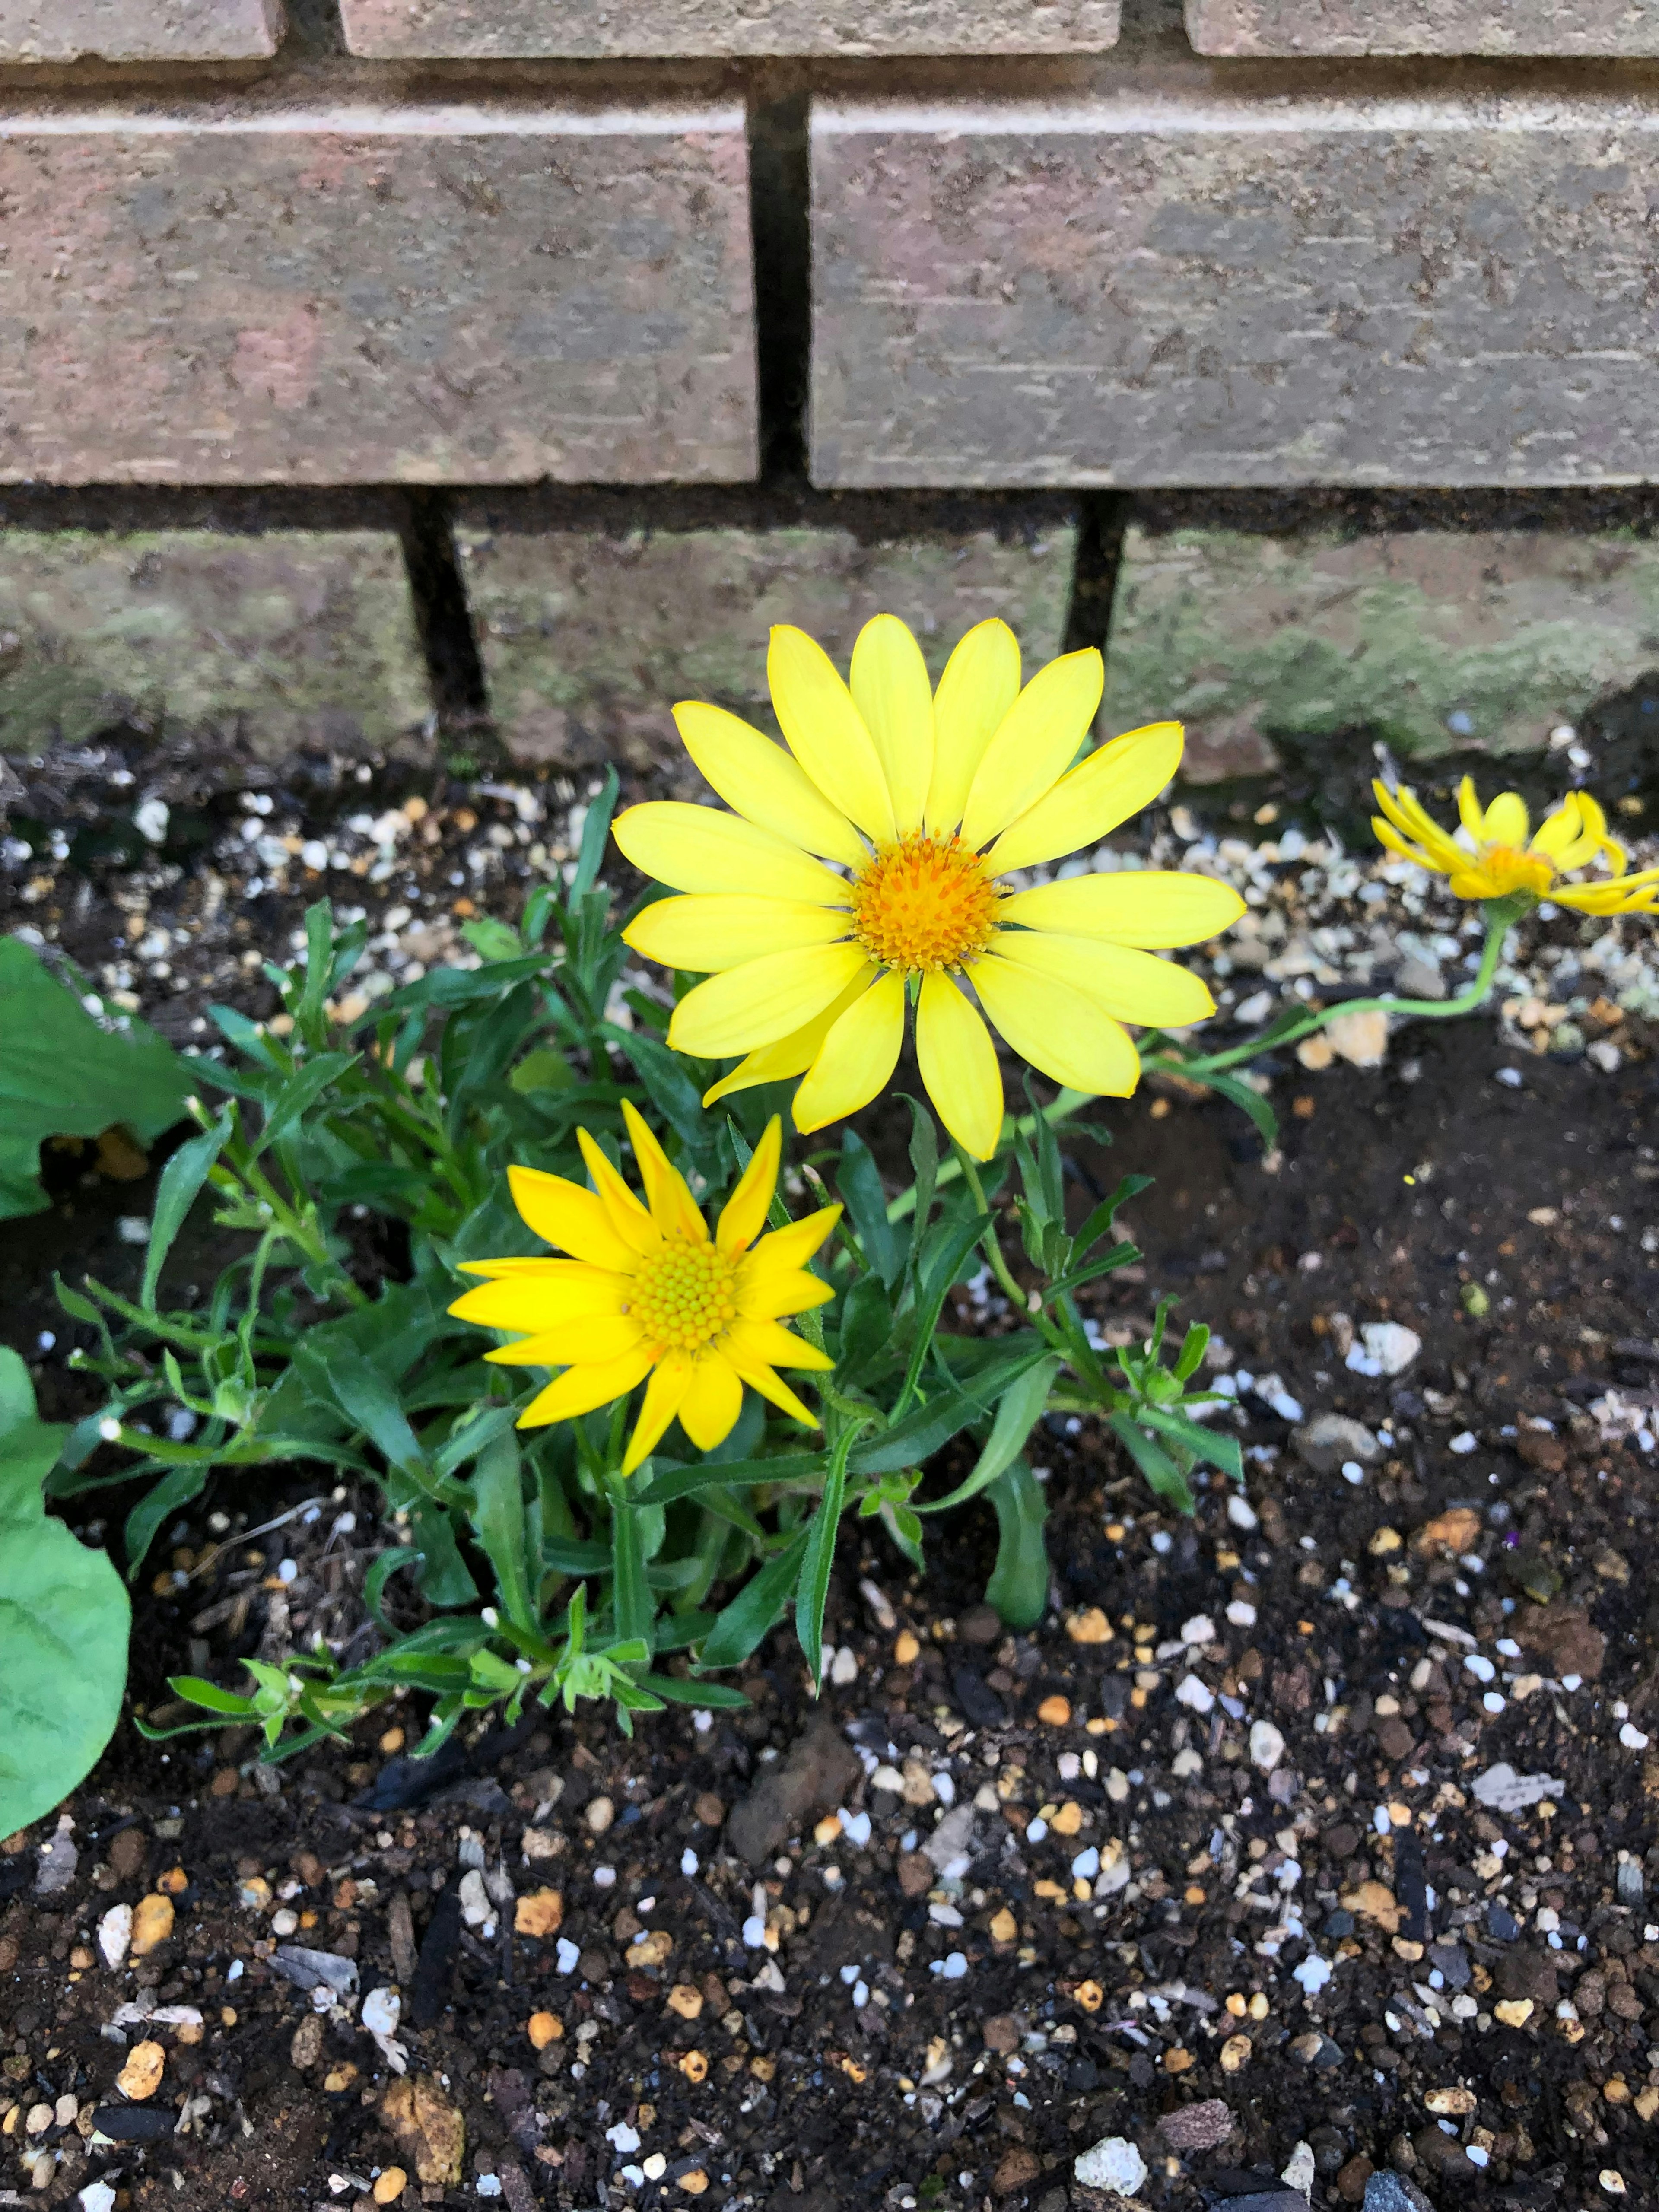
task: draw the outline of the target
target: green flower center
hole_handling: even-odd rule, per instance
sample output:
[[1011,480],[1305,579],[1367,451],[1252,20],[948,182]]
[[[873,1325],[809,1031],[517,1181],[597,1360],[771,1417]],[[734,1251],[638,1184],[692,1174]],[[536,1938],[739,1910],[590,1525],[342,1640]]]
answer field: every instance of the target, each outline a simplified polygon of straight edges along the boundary
[[697,1352],[718,1338],[737,1317],[734,1265],[711,1243],[694,1243],[683,1237],[669,1237],[659,1250],[641,1260],[627,1311],[641,1322],[647,1340],[665,1351]]

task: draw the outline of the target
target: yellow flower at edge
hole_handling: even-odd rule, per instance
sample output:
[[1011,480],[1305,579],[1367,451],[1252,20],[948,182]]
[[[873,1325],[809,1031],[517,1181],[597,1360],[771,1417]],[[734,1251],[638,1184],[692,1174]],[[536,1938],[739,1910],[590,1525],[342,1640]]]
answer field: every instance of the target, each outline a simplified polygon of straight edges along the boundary
[[782,1320],[831,1299],[833,1288],[805,1268],[842,1212],[836,1205],[763,1237],[781,1162],[781,1125],[774,1116],[711,1235],[687,1185],[629,1101],[622,1107],[647,1200],[642,1205],[586,1129],[577,1134],[595,1188],[516,1165],[507,1170],[514,1203],[529,1228],[571,1258],[512,1257],[463,1264],[463,1271],[489,1279],[450,1306],[452,1316],[492,1328],[522,1332],[522,1340],[485,1354],[492,1364],[564,1369],[519,1416],[521,1429],[570,1419],[624,1397],[643,1381],[647,1387],[621,1471],[629,1474],[653,1449],[676,1417],[697,1448],[710,1450],[727,1437],[739,1415],[744,1383],[808,1427],[817,1419],[775,1370],[829,1370],[833,1360],[785,1328]]
[[[1483,810],[1471,778],[1465,775],[1459,787],[1459,813],[1467,843],[1461,843],[1436,823],[1408,787],[1391,791],[1378,781],[1372,787],[1382,818],[1373,817],[1373,831],[1385,848],[1419,866],[1448,878],[1451,893],[1462,899],[1481,902],[1522,895],[1600,915],[1659,909],[1659,868],[1626,875],[1625,850],[1607,835],[1605,815],[1595,799],[1581,792],[1568,793],[1559,806],[1532,832],[1527,807],[1518,793],[1504,792]],[[1600,858],[1613,872],[1603,880],[1572,884],[1560,879]]]
[[1175,722],[1131,732],[1078,758],[1103,696],[1103,663],[1093,649],[1063,655],[1023,684],[1019,646],[1003,622],[983,621],[960,640],[934,691],[917,641],[896,617],[878,615],[860,632],[846,683],[821,647],[799,629],[772,630],[767,675],[786,750],[737,717],[702,702],[677,704],[674,720],[693,761],[732,813],[687,804],[652,802],[626,811],[614,827],[617,846],[647,876],[685,895],[648,906],[623,933],[629,947],[665,966],[705,975],[674,1011],[669,1043],[702,1059],[744,1058],[705,1098],[799,1074],[793,1118],[804,1133],[856,1112],[884,1088],[898,1060],[911,1000],[921,1078],[947,1128],[972,1156],[988,1158],[1002,1129],[1004,1090],[987,1018],[1018,1055],[1056,1082],[1083,1093],[1129,1095],[1139,1078],[1139,1059],[1123,1024],[1184,1028],[1215,1012],[1203,981],[1152,952],[1206,940],[1239,917],[1244,904],[1230,887],[1184,872],[1086,874],[1011,893],[1001,878],[1091,847],[1158,795],[1179,764],[1184,733]]

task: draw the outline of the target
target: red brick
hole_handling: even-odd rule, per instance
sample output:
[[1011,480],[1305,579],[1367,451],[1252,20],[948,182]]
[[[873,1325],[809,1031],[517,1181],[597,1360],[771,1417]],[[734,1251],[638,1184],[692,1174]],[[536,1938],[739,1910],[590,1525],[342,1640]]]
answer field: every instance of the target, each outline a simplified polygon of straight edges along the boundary
[[1115,43],[1120,0],[776,0],[768,7],[738,7],[726,0],[579,0],[550,5],[549,0],[342,0],[348,45],[356,54],[384,58],[617,58],[633,56],[702,56],[1048,53],[1099,51]]
[[60,62],[95,55],[111,61],[234,59],[265,57],[274,54],[284,25],[281,0],[0,0],[0,62]]
[[1407,99],[1338,88],[1299,91],[1190,62],[1146,79],[1124,70],[1091,100],[818,106],[813,119],[814,262],[811,471],[823,487],[1593,483],[1650,480],[1659,470],[1659,337],[1650,309],[1651,206],[1659,196],[1659,104],[1645,89],[1507,93],[1501,119],[1480,94],[1420,88]]
[[228,108],[15,116],[0,127],[0,203],[7,252],[0,265],[0,480],[248,483],[731,480],[755,472],[755,372],[744,137],[740,110],[568,111],[522,104],[293,112],[253,102]]
[[1212,55],[1413,55],[1442,54],[1602,57],[1659,55],[1659,12],[1628,0],[1186,0],[1187,28],[1197,51]]

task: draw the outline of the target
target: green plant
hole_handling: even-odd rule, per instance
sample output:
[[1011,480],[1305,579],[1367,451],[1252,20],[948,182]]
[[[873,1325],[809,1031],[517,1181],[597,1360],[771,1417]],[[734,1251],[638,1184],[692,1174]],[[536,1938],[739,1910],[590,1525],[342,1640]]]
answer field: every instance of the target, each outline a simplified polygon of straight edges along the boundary
[[130,1609],[125,1588],[107,1557],[79,1543],[64,1524],[45,1511],[41,1485],[57,1462],[67,1430],[40,1420],[29,1372],[16,1352],[0,1346],[0,1686],[3,1687],[4,1725],[0,1728],[0,1835],[10,1835],[52,1809],[88,1771],[110,1739],[118,1717],[126,1671]]
[[[324,1646],[252,1668],[247,1688],[179,1677],[173,1692],[206,1727],[251,1721],[281,1757],[400,1697],[428,1700],[428,1752],[471,1712],[609,1698],[623,1725],[670,1702],[741,1703],[721,1674],[739,1666],[786,1615],[817,1680],[836,1535],[848,1516],[874,1521],[917,1566],[935,1518],[982,1495],[996,1513],[1000,1542],[989,1595],[1011,1624],[1034,1623],[1048,1599],[1042,1491],[1025,1456],[1030,1431],[1050,1411],[1106,1413],[1170,1498],[1191,1505],[1183,1475],[1200,1455],[1238,1474],[1237,1447],[1206,1435],[1183,1410],[1202,1335],[1190,1333],[1180,1362],[1094,1349],[1075,1294],[1137,1255],[1113,1228],[1133,1176],[1070,1232],[1058,1146],[1042,1116],[1014,1131],[988,1165],[942,1153],[930,1114],[911,1101],[907,1188],[895,1200],[858,1134],[797,1159],[795,1214],[838,1199],[844,1218],[816,1264],[834,1297],[798,1325],[834,1364],[816,1380],[823,1432],[807,1436],[750,1394],[732,1435],[706,1453],[673,1428],[632,1477],[619,1474],[628,1425],[621,1405],[534,1431],[514,1426],[538,1384],[483,1358],[489,1336],[453,1316],[459,1262],[535,1248],[507,1196],[511,1162],[580,1177],[579,1127],[620,1164],[629,1099],[711,1205],[734,1185],[785,1089],[764,1085],[710,1113],[699,1102],[714,1073],[666,1049],[667,1005],[619,988],[627,954],[598,875],[610,800],[593,808],[571,884],[536,893],[520,927],[470,925],[476,968],[434,971],[343,1028],[329,1016],[365,940],[313,907],[303,962],[267,970],[289,1018],[283,1033],[217,1008],[225,1057],[190,1062],[194,1131],[161,1174],[137,1297],[94,1282],[58,1285],[64,1308],[96,1335],[75,1364],[104,1386],[100,1407],[55,1441],[44,1474],[55,1500],[141,1480],[123,1532],[130,1574],[181,1507],[257,1468],[319,1468],[378,1486],[392,1534],[364,1589],[379,1648],[352,1666]],[[198,1306],[164,1302],[167,1257],[198,1200],[243,1247]],[[950,1294],[989,1265],[1007,1292],[1017,1325],[1000,1337],[957,1331]],[[1004,1209],[1018,1226],[1033,1285],[1016,1283],[998,1234]],[[929,1471],[950,1445],[967,1460],[954,1483]],[[193,1415],[193,1433],[175,1441],[167,1413]],[[390,1243],[403,1255],[388,1278],[375,1255]],[[170,1733],[178,1712],[140,1723]]]

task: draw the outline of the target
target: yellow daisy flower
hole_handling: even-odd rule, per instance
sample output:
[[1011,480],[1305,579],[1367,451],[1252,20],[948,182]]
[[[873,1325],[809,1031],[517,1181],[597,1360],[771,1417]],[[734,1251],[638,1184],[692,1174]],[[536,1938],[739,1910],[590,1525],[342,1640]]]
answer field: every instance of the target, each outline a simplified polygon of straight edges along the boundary
[[650,1454],[676,1417],[697,1448],[712,1450],[736,1425],[745,1383],[804,1425],[816,1427],[816,1418],[774,1370],[830,1369],[833,1360],[782,1327],[783,1319],[831,1299],[833,1288],[805,1269],[841,1214],[835,1206],[763,1237],[781,1163],[781,1125],[774,1116],[722,1212],[713,1238],[687,1185],[629,1101],[622,1107],[647,1200],[642,1205],[586,1130],[577,1133],[595,1188],[516,1165],[507,1174],[520,1215],[536,1234],[573,1258],[513,1257],[463,1264],[463,1271],[489,1279],[451,1305],[452,1316],[490,1328],[523,1332],[522,1340],[485,1354],[493,1364],[564,1369],[519,1416],[521,1429],[576,1417],[647,1386],[621,1472],[629,1474]]
[[1010,894],[1001,878],[1091,846],[1158,794],[1181,760],[1182,726],[1162,722],[1114,739],[1077,760],[1103,696],[1103,663],[1093,649],[1054,659],[1023,684],[1018,643],[1000,620],[984,621],[961,639],[934,691],[916,640],[899,619],[881,614],[860,632],[847,684],[814,640],[790,626],[772,630],[767,675],[787,751],[734,716],[703,702],[676,705],[675,720],[691,758],[732,813],[674,802],[639,805],[617,819],[616,842],[642,872],[685,895],[648,906],[623,933],[630,947],[666,966],[705,975],[674,1012],[670,1044],[706,1060],[745,1055],[706,1098],[799,1074],[793,1117],[804,1133],[856,1112],[889,1082],[902,1045],[907,999],[914,1001],[921,1077],[947,1128],[973,1157],[989,1158],[1003,1125],[1003,1085],[986,1016],[1018,1054],[1054,1081],[1083,1093],[1129,1095],[1139,1077],[1139,1056],[1123,1024],[1185,1027],[1215,1012],[1205,985],[1152,951],[1207,940],[1244,911],[1236,892],[1202,876],[1173,872],[1082,876]]
[[[1391,791],[1378,781],[1372,786],[1382,817],[1372,818],[1374,832],[1387,848],[1426,870],[1446,876],[1455,897],[1481,902],[1516,896],[1553,902],[1593,915],[1654,911],[1659,905],[1659,868],[1626,875],[1624,849],[1608,836],[1603,810],[1589,794],[1574,791],[1532,832],[1526,805],[1517,793],[1503,793],[1483,810],[1471,777],[1464,776],[1458,790],[1462,842],[1437,825],[1408,787]],[[1613,872],[1604,880],[1573,885],[1560,879],[1600,858]]]

